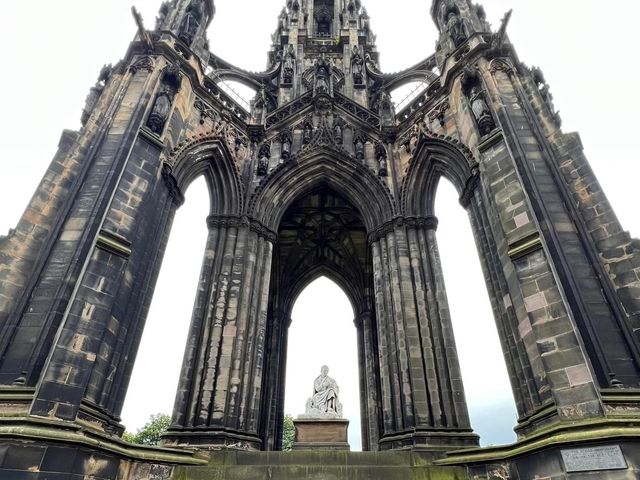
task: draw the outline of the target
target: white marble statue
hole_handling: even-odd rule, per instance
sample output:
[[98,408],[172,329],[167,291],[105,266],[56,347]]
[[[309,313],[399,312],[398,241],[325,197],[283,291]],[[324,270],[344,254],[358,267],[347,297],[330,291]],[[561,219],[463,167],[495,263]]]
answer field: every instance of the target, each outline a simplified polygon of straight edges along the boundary
[[329,368],[326,366],[322,366],[321,373],[314,381],[313,395],[307,401],[305,414],[300,418],[324,419],[329,418],[342,418],[342,405],[338,400],[339,388],[335,380],[328,375]]

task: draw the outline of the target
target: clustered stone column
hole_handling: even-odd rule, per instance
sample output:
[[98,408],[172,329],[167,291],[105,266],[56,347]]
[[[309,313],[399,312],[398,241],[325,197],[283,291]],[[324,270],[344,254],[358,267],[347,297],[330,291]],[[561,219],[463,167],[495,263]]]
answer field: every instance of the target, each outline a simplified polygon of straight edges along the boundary
[[379,435],[379,423],[380,407],[379,384],[380,378],[378,364],[378,354],[376,328],[373,312],[368,310],[360,313],[355,320],[358,339],[358,349],[360,373],[360,391],[362,427],[362,445],[364,450],[373,451],[378,450]]
[[374,274],[382,397],[381,401],[383,429],[379,447],[383,450],[407,447],[426,449],[452,448],[477,445],[479,439],[471,430],[451,323],[435,236],[436,219],[432,217],[419,219],[412,218],[393,222],[371,237]]
[[265,352],[265,337],[272,252],[275,235],[257,223],[246,218],[234,217],[210,217],[208,221],[209,233],[202,273],[180,379],[171,427],[165,439],[167,445],[196,445],[211,447],[233,445],[240,448],[258,449],[262,447],[260,435],[260,412],[262,397],[262,374]]

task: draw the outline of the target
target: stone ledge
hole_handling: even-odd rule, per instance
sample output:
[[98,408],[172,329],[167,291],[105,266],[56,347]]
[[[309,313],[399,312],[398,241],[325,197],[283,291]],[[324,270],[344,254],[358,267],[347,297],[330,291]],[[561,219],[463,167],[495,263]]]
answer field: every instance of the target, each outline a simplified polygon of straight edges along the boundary
[[76,424],[36,418],[17,418],[0,418],[0,441],[11,439],[25,441],[38,442],[48,441],[57,443],[78,445],[118,455],[124,459],[136,461],[153,462],[181,465],[206,465],[208,461],[202,458],[196,457],[196,451],[134,445],[120,439],[88,430]]
[[611,440],[640,439],[640,419],[616,418],[614,419],[604,419],[590,420],[568,424],[559,422],[513,444],[502,446],[460,450],[449,453],[446,458],[434,461],[438,465],[460,465],[504,461],[552,447],[568,446],[575,447],[581,444],[597,442],[604,443]]

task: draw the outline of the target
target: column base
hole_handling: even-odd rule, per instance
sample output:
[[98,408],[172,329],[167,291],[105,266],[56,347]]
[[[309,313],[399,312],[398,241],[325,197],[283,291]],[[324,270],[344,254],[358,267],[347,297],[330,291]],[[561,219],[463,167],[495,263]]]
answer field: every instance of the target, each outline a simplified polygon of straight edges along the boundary
[[169,428],[167,432],[162,435],[162,447],[177,447],[196,448],[202,450],[218,450],[223,449],[251,451],[258,451],[262,449],[262,440],[256,435],[252,435],[227,429],[200,429],[196,428],[190,429],[185,429]]
[[432,452],[434,458],[443,456],[446,452],[463,449],[474,448],[479,447],[479,436],[471,430],[467,431],[412,430],[391,435],[383,435],[379,442],[380,450],[384,451],[391,450],[408,450],[424,452]]

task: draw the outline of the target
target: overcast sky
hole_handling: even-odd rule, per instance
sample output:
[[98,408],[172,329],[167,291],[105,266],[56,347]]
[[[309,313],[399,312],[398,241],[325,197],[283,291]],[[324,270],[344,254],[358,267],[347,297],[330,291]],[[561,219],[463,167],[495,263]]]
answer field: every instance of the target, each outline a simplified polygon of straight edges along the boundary
[[[523,62],[542,67],[564,121],[564,131],[580,131],[588,158],[625,227],[637,237],[640,233],[640,218],[637,213],[640,160],[636,146],[640,102],[637,84],[636,20],[640,15],[640,1],[628,0],[612,3],[589,0],[483,0],[489,19],[495,27],[507,9],[515,9],[508,32]],[[52,157],[63,128],[77,129],[84,100],[103,63],[116,63],[123,55],[136,30],[129,10],[132,0],[33,0],[3,3],[0,43],[3,47],[3,73],[0,77],[0,90],[3,94],[0,136],[2,171],[0,195],[0,232],[5,232],[15,225]],[[441,222],[438,234],[446,277],[459,279],[446,282],[473,424],[486,444],[512,441],[513,403],[468,221],[449,184],[439,191],[437,213]],[[134,432],[152,413],[171,411],[206,234],[207,201],[203,182],[196,182],[187,193],[187,204],[178,212],[123,416],[124,424]],[[339,383],[346,416],[351,420],[350,440],[354,449],[359,447],[357,359],[353,313],[345,296],[327,280],[318,281],[302,293],[294,311],[289,350],[286,411],[295,415],[302,413],[313,382],[322,364],[330,365],[330,373]],[[212,51],[241,67],[255,71],[264,69],[271,36],[284,0],[216,0],[217,13],[210,30]],[[436,33],[429,15],[429,0],[364,0],[377,36],[383,71],[398,71],[433,53]],[[136,4],[150,28],[161,0],[136,0]],[[322,331],[331,332],[326,338],[319,338]]]

